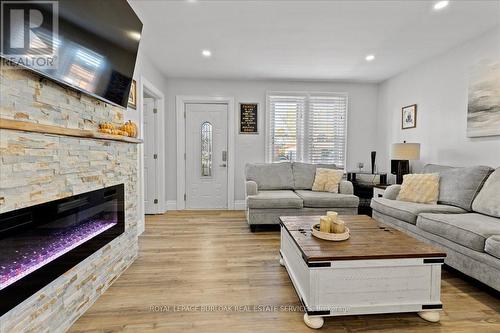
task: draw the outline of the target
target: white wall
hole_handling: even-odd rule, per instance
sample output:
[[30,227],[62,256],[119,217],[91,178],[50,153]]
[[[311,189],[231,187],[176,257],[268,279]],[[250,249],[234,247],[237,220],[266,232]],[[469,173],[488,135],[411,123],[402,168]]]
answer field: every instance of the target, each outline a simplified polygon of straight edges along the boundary
[[[151,83],[165,95],[166,93],[166,78],[151,62],[141,47],[140,46],[137,58],[134,74],[134,78],[137,83],[137,109],[128,108],[124,114],[125,120],[131,120],[139,126],[139,137],[143,139],[143,109],[142,96],[140,96],[140,88],[141,78],[144,78]],[[144,204],[144,166],[143,145],[139,145],[138,159],[138,175],[139,173],[138,188],[140,191],[139,196],[138,215],[141,219],[138,223],[138,231],[140,235],[144,230],[144,215],[145,211]],[[163,133],[163,140],[166,140],[166,133]]]
[[224,80],[184,79],[168,78],[166,87],[167,131],[167,177],[166,181],[167,191],[167,200],[176,200],[176,130],[175,99],[176,95],[193,95],[235,97],[235,127],[238,131],[238,102],[256,102],[260,103],[258,114],[258,135],[245,135],[236,133],[235,144],[235,201],[244,200],[244,165],[249,162],[265,162],[265,123],[266,91],[311,91],[334,92],[347,92],[349,96],[347,158],[347,169],[354,169],[357,162],[364,162],[365,166],[369,166],[370,152],[376,148],[376,126],[377,84],[349,83],[269,81],[253,80]]
[[[134,78],[139,86],[141,76],[144,77],[153,84],[161,91],[165,94],[166,92],[166,87],[167,83],[166,78],[159,69],[154,66],[147,56],[142,48],[140,46],[135,67]],[[138,106],[137,111],[131,108],[127,108],[125,115],[126,120],[131,120],[139,124],[140,122],[140,116],[142,112],[142,107],[140,102],[138,99]],[[137,85],[137,92],[139,95],[139,88]],[[138,96],[140,100],[141,96]]]
[[[483,58],[500,59],[500,29],[496,28],[484,35],[425,62],[378,85],[367,83],[267,81],[259,80],[222,80],[165,78],[140,49],[134,76],[137,80],[142,75],[165,94],[166,131],[165,135],[167,167],[166,184],[167,200],[176,201],[176,120],[175,95],[198,95],[235,97],[235,112],[239,102],[259,102],[259,135],[243,135],[236,133],[235,144],[235,201],[244,200],[243,177],[244,165],[249,162],[264,162],[266,91],[311,91],[348,92],[349,98],[347,169],[355,169],[357,162],[363,162],[368,168],[370,151],[376,150],[379,170],[388,170],[390,145],[395,142],[418,142],[422,143],[421,160],[414,164],[415,171],[428,162],[455,165],[467,165],[482,164],[500,167],[500,137],[478,138],[471,139],[466,137],[467,90],[470,67]],[[417,129],[401,130],[401,106],[418,103]],[[139,122],[141,112],[140,105],[138,110],[127,110],[126,118]],[[236,113],[234,126],[237,130],[238,117]]]
[[[476,165],[481,164],[496,167],[500,166],[500,136],[479,138],[467,138],[466,133],[468,81],[471,67],[483,59],[500,61],[500,27],[396,76],[379,85],[378,128],[378,150],[384,154],[380,166],[386,169],[390,158],[390,145],[395,142],[421,142],[421,160],[413,164],[415,170],[419,170],[424,163],[435,163],[460,166]],[[401,130],[401,107],[417,103],[417,128]]]

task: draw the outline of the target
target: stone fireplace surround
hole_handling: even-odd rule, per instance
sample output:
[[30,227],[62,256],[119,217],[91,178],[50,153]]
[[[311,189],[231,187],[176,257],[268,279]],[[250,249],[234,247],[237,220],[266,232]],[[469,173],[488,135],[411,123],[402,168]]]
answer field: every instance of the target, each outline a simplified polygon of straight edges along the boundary
[[[138,157],[136,144],[117,141],[44,134],[6,129],[0,129],[0,213],[6,212],[118,184],[125,183],[125,232],[120,236],[68,271],[0,318],[0,332],[64,332],[76,321],[137,257],[138,185],[137,171]],[[108,121],[120,125],[123,121],[123,110],[56,84],[29,71],[15,67],[3,66],[0,70],[0,118],[75,129],[96,130],[99,123]]]

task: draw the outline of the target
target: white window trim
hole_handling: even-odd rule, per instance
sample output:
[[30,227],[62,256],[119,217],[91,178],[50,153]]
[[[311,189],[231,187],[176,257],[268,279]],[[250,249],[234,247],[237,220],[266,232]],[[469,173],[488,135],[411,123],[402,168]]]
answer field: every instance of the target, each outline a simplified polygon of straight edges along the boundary
[[[340,96],[345,97],[346,101],[345,128],[344,161],[344,171],[347,168],[348,160],[347,148],[348,144],[349,113],[350,105],[349,96],[347,92],[331,92],[299,91],[266,91],[266,105],[265,128],[265,159],[266,163],[272,163],[271,152],[270,150],[271,146],[270,127],[271,129],[271,115],[270,96],[274,95],[283,96],[304,96],[308,102],[310,96]],[[304,111],[304,116],[306,120],[304,120],[304,127],[309,127],[307,119],[309,118],[309,103],[306,103]],[[304,148],[301,150],[308,150],[307,144],[303,144]],[[304,128],[304,133],[306,133],[307,128]]]

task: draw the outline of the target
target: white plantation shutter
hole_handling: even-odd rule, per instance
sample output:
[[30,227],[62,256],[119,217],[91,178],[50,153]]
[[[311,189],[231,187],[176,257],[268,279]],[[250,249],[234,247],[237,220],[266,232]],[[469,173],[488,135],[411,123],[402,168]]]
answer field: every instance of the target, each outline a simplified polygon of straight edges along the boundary
[[267,157],[270,162],[289,160],[294,161],[305,161],[313,163],[334,163],[340,168],[345,168],[345,161],[347,105],[347,95],[327,93],[316,94],[300,93],[274,93],[268,95],[268,118],[269,124],[267,128]]
[[343,95],[335,96],[310,96],[308,105],[307,134],[307,160],[312,163],[333,163],[340,168],[344,168],[345,162],[346,126],[347,104],[347,96]]
[[301,145],[303,134],[303,128],[302,121],[305,105],[305,98],[298,96],[269,96],[270,119],[269,130],[269,138],[268,157],[271,162],[288,160],[293,161],[302,160],[302,149]]

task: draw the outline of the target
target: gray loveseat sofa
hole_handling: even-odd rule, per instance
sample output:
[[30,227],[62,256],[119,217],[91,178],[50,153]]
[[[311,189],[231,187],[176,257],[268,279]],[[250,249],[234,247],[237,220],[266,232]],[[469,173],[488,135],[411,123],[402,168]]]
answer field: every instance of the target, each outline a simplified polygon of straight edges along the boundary
[[372,199],[373,218],[431,244],[437,245],[448,253],[445,260],[446,264],[474,278],[495,289],[500,291],[500,167],[492,173],[493,169],[483,166],[459,168],[435,165],[426,165],[422,173],[431,173],[436,172],[440,174],[440,190],[438,204],[434,205],[405,202],[396,200],[401,185],[392,185],[385,190],[383,198],[376,198]]
[[318,215],[324,215],[329,210],[333,210],[341,214],[356,215],[359,203],[359,198],[353,194],[353,187],[351,182],[342,179],[339,185],[339,193],[315,192],[311,190],[317,167],[335,169],[335,165],[314,164],[295,162],[281,162],[279,163],[265,163],[247,164],[245,169],[246,189],[246,220],[254,232],[256,225],[267,224],[279,224],[279,216]]

